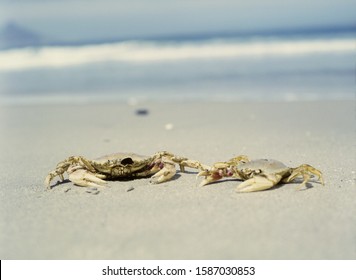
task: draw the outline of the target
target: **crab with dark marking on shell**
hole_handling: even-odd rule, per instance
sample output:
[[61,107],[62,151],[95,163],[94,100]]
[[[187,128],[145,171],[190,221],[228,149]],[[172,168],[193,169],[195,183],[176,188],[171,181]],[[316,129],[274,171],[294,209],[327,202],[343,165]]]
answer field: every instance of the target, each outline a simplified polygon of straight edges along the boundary
[[72,156],[58,163],[56,169],[50,172],[45,179],[45,184],[50,190],[50,182],[58,175],[63,182],[64,179],[63,174],[67,172],[70,181],[79,186],[88,187],[95,187],[108,185],[106,180],[130,179],[141,178],[145,178],[151,176],[150,182],[154,184],[165,182],[171,179],[176,173],[175,165],[178,164],[182,173],[186,167],[203,170],[209,168],[197,161],[175,155],[166,151],[158,152],[151,156],[144,156],[131,153],[118,153],[104,156],[93,160],[87,159],[81,156]]
[[211,167],[200,172],[197,177],[203,176],[206,178],[200,183],[200,187],[227,177],[245,181],[243,183],[239,184],[236,190],[238,192],[250,192],[266,190],[271,188],[280,183],[289,183],[300,176],[304,179],[298,187],[298,189],[302,189],[314,174],[317,176],[322,185],[325,185],[321,171],[307,164],[303,164],[298,167],[294,168],[289,167],[279,161],[271,159],[259,159],[250,161],[246,156],[239,156],[234,158],[233,158],[226,162],[217,162]]

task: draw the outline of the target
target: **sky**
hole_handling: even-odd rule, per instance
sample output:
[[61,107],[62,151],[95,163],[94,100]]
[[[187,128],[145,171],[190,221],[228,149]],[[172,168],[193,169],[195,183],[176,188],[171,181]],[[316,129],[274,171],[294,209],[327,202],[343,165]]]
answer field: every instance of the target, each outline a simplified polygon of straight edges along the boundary
[[0,28],[9,22],[15,22],[50,39],[64,41],[97,40],[115,38],[138,38],[170,35],[261,30],[286,29],[347,25],[356,24],[355,12],[356,8],[356,0],[270,0],[266,1],[248,0],[118,0],[0,0]]

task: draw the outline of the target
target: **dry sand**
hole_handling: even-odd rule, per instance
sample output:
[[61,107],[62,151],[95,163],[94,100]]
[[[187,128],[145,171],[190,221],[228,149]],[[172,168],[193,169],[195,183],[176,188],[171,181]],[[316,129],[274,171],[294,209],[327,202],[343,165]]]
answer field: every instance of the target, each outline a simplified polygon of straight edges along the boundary
[[[0,147],[1,151],[0,214],[0,259],[356,259],[355,102],[318,102],[267,103],[250,102],[216,103],[142,103],[135,107],[121,103],[115,104],[4,106],[0,108],[1,126]],[[267,191],[243,194],[234,192],[239,181],[227,180],[202,188],[196,187],[195,170],[189,169],[187,173],[178,173],[174,180],[160,185],[149,185],[149,179],[110,183],[110,187],[101,189],[96,195],[67,181],[47,192],[42,184],[45,176],[58,162],[71,155],[81,155],[91,158],[114,152],[129,151],[149,155],[160,150],[166,150],[211,164],[243,153],[252,158],[275,158],[293,167],[307,162],[324,172],[326,186],[314,182],[305,191],[296,191],[297,184],[289,184]],[[148,115],[135,115],[135,109],[148,109]]]

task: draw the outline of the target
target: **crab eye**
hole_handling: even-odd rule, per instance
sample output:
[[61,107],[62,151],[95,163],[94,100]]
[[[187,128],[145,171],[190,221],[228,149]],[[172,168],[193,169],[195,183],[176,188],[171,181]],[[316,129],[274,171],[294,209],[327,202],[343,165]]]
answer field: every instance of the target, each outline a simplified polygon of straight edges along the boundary
[[132,158],[128,157],[129,158],[125,158],[121,160],[121,164],[124,165],[126,165],[133,164],[134,160],[133,162]]

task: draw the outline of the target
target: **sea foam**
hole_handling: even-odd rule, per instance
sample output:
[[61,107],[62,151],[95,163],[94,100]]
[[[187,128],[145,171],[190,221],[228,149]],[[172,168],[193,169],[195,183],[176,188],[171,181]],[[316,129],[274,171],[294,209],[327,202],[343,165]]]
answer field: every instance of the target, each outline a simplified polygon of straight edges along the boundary
[[169,61],[190,60],[201,60],[246,57],[284,56],[303,55],[317,53],[332,53],[355,52],[355,41],[351,38],[311,39],[289,40],[269,40],[265,41],[261,40],[242,41],[232,40],[211,40],[195,42],[176,42],[133,41],[105,44],[77,46],[60,46],[62,47],[51,46],[36,48],[29,48],[6,50],[0,52],[0,71],[18,71],[36,68],[45,68],[68,67],[101,62],[150,63]]

